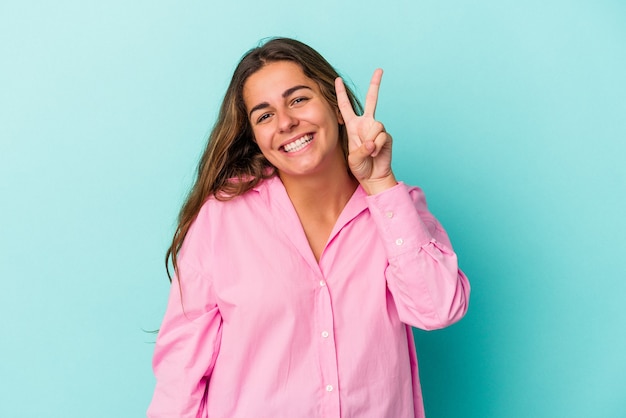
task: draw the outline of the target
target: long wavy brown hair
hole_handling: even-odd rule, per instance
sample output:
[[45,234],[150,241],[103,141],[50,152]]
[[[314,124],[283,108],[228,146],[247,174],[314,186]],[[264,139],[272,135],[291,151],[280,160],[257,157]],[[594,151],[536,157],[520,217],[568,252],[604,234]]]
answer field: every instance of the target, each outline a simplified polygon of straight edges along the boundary
[[[178,225],[166,254],[165,261],[168,276],[171,282],[170,261],[173,266],[175,274],[178,274],[177,257],[188,231],[206,200],[212,196],[219,200],[228,200],[245,193],[254,187],[261,181],[276,174],[275,169],[263,155],[255,142],[243,98],[243,88],[247,78],[269,63],[280,61],[289,61],[298,64],[302,69],[305,75],[317,83],[324,97],[333,108],[338,108],[334,81],[340,74],[316,51],[302,42],[287,38],[273,38],[248,52],[243,56],[235,70],[224,97],[217,120],[208,139],[207,145],[199,162],[195,181],[182,207],[178,217]],[[356,114],[362,114],[362,106],[350,88],[346,87],[347,93]],[[347,159],[348,140],[345,126],[339,125],[339,139]]]

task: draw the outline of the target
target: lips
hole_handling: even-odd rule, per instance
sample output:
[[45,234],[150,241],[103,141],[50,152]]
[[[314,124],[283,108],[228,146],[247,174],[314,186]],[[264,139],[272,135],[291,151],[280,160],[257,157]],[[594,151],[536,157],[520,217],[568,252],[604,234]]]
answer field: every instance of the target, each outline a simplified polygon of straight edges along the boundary
[[301,137],[289,143],[282,146],[285,152],[289,153],[298,151],[305,147],[309,143],[313,140],[313,134],[306,134]]

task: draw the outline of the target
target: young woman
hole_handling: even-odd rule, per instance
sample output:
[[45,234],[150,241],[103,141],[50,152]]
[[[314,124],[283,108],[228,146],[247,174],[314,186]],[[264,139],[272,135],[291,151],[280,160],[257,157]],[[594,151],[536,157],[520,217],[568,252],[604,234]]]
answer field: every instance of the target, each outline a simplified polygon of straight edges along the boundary
[[167,256],[175,270],[168,307],[157,339],[153,363],[157,382],[148,417],[372,417],[379,418],[420,417],[424,414],[411,326],[429,330],[444,327],[460,319],[468,309],[469,285],[443,228],[428,211],[422,190],[397,182],[391,167],[391,137],[374,117],[382,71],[375,70],[363,109],[329,63],[313,49],[295,40],[279,38],[249,51],[236,68],[200,164],[196,182],[180,213],[179,224]]

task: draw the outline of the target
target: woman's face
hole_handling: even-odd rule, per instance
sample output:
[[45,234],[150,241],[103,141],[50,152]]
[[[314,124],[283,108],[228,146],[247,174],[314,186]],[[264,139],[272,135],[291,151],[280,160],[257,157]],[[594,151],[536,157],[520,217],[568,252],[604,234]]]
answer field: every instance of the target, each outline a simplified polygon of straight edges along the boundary
[[339,140],[339,123],[343,123],[338,110],[331,107],[322,94],[317,83],[305,75],[298,64],[288,61],[280,61],[267,64],[248,78],[243,86],[243,98],[256,143],[267,160],[276,167],[281,175],[296,176],[319,173],[331,164],[346,164]]

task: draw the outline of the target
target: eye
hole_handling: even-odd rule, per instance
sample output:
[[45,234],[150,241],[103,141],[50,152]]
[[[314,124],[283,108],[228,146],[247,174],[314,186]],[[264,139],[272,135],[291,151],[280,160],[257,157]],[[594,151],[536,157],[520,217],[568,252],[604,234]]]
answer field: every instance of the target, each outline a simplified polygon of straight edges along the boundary
[[256,123],[261,123],[268,119],[271,115],[271,113],[265,113],[263,114],[257,118]]
[[297,105],[305,102],[309,100],[309,98],[307,97],[296,97],[296,98],[292,100],[291,104],[293,105]]

